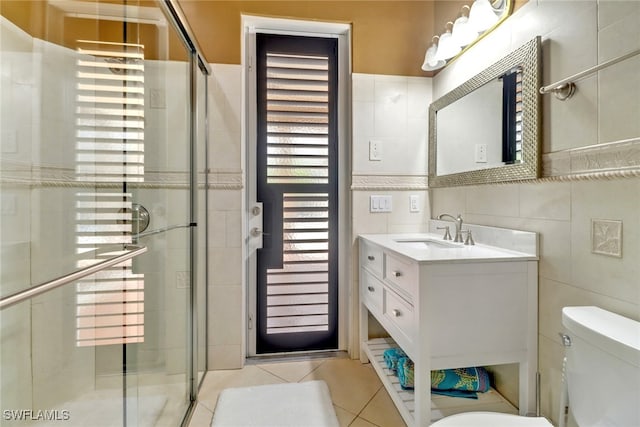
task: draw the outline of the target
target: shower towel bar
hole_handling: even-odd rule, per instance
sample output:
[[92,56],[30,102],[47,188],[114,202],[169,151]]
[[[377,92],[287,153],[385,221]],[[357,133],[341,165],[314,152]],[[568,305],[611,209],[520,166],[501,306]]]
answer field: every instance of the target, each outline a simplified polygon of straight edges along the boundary
[[64,285],[83,278],[92,274],[133,258],[143,253],[147,252],[148,248],[145,246],[139,246],[129,245],[124,248],[128,251],[120,255],[116,256],[66,275],[24,290],[0,299],[0,310],[4,309],[21,302],[47,292]]
[[600,70],[632,57],[636,55],[640,54],[640,49],[637,49],[619,57],[609,60],[578,73],[547,86],[544,86],[539,90],[541,94],[554,93],[558,99],[565,100],[571,97],[575,91],[575,86],[574,82],[583,78]]

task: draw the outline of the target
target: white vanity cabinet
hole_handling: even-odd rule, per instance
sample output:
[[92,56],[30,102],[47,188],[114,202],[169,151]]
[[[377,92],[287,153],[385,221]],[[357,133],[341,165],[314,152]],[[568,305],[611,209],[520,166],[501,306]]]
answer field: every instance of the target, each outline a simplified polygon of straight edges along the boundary
[[[427,426],[444,415],[436,411],[432,412],[430,390],[430,371],[437,369],[519,363],[519,413],[524,414],[535,412],[535,380],[537,365],[537,252],[528,253],[485,246],[442,248],[419,244],[420,240],[437,239],[436,235],[412,235],[415,240],[407,240],[405,235],[362,235],[359,240],[360,256],[359,284],[360,292],[360,326],[361,360],[371,362],[408,425]],[[398,344],[415,363],[415,390],[411,392],[402,391],[395,377],[389,373],[380,356],[385,347]],[[368,313],[375,317],[392,339],[369,340]]]

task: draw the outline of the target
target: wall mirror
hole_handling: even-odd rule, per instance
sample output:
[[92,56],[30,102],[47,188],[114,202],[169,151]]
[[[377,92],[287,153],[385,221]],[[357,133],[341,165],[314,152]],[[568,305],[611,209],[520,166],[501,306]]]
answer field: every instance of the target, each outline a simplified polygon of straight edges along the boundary
[[536,37],[463,84],[431,104],[429,110],[429,187],[441,187],[526,180],[538,178],[540,174],[540,107],[538,90],[541,78],[540,61],[541,50],[540,37]]

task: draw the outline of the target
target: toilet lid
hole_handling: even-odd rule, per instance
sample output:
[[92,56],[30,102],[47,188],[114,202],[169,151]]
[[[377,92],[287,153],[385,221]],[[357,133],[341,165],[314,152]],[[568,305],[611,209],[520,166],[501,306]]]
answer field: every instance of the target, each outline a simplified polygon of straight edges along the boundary
[[482,412],[469,412],[448,416],[430,425],[433,427],[554,427],[549,421],[541,417],[528,417],[502,413]]

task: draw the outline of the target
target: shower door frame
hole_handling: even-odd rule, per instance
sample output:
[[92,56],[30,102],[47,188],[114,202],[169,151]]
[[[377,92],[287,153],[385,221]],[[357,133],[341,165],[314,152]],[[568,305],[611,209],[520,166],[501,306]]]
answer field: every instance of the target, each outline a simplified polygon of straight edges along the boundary
[[[197,273],[198,233],[198,172],[197,167],[198,107],[197,96],[198,92],[197,81],[198,72],[205,74],[205,94],[208,94],[208,78],[211,74],[211,67],[207,62],[189,25],[176,0],[158,0],[167,17],[181,36],[183,42],[190,52],[189,60],[190,70],[190,108],[189,112],[190,126],[190,203],[190,296],[191,318],[189,323],[188,340],[188,345],[192,353],[188,361],[187,370],[189,377],[189,397],[191,402],[182,424],[187,426],[194,411],[198,393],[202,381],[198,381],[198,312],[194,309],[199,299]],[[208,95],[205,95],[205,154],[205,169],[204,173],[205,191],[205,207],[208,207],[208,142]],[[205,294],[202,298],[207,301],[208,268],[206,268],[205,279]],[[203,235],[207,236],[207,222],[205,218],[205,229]],[[205,331],[204,337],[206,342],[208,335]],[[207,370],[207,363],[205,359],[204,369]],[[207,315],[205,325],[209,324]]]

